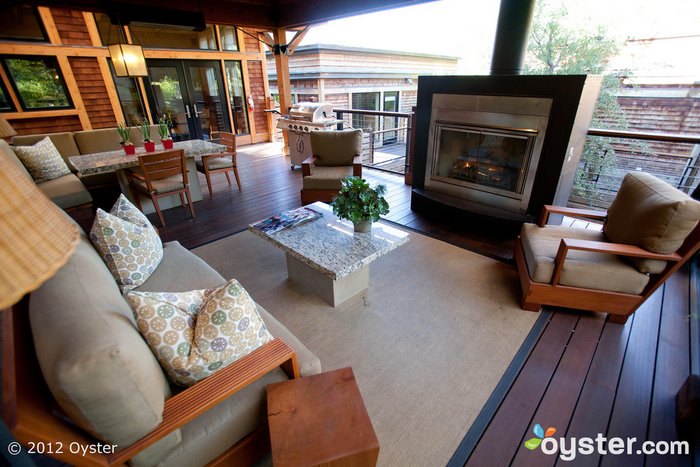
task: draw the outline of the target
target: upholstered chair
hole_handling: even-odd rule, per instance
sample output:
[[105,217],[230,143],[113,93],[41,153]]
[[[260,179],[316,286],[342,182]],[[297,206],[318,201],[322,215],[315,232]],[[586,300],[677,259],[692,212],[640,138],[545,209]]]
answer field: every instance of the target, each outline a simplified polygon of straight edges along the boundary
[[213,198],[213,190],[211,180],[212,174],[223,172],[227,179],[229,186],[231,186],[231,180],[229,172],[233,172],[237,183],[238,189],[241,190],[241,185],[236,160],[237,153],[236,146],[236,138],[234,134],[226,132],[220,132],[220,143],[227,148],[225,152],[201,156],[201,160],[196,161],[197,171],[204,174],[207,182],[210,198]]
[[[626,175],[616,197],[607,212],[551,206],[545,206],[539,224],[524,224],[516,244],[515,255],[523,293],[521,305],[523,309],[537,311],[543,304],[609,313],[609,321],[623,323],[672,274],[700,248],[700,203],[662,180],[643,172],[631,172]],[[550,213],[604,220],[602,231],[546,225]]]
[[314,131],[310,133],[312,155],[302,163],[302,187],[301,194],[302,206],[317,201],[330,202],[342,187],[341,181],[348,176],[362,176],[362,164],[361,160],[362,144],[362,130],[346,130]]

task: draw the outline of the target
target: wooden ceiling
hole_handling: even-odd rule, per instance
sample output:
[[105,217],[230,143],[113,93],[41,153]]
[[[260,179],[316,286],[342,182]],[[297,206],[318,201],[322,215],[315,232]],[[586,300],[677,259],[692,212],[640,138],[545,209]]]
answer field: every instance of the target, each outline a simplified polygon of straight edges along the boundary
[[[117,4],[122,8],[161,7],[189,12],[202,12],[207,23],[225,24],[269,30],[277,28],[293,29],[310,24],[319,23],[335,19],[415,4],[430,2],[435,0],[169,0],[165,3],[161,0],[127,0],[116,2],[105,0],[80,0],[34,1],[30,0],[26,2],[37,5],[72,8],[93,11],[105,11]],[[15,0],[0,0],[0,6],[19,3]]]

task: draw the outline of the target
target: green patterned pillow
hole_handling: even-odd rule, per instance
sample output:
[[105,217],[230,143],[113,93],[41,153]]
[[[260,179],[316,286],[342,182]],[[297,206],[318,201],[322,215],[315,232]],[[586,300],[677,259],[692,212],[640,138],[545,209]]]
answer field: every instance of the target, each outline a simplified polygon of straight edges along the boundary
[[[109,212],[111,214],[125,221],[136,225],[148,230],[152,230],[157,236],[157,232],[146,216],[135,206],[128,200],[124,194],[121,194]],[[159,237],[159,243],[162,247],[162,243]]]
[[195,344],[201,353],[204,363],[208,365],[222,364],[224,366],[250,353],[262,345],[273,340],[257,310],[255,304],[247,292],[236,280],[232,279],[209,296],[198,316],[195,331]]
[[61,155],[49,137],[46,137],[32,146],[18,146],[13,148],[15,152],[35,181],[37,183],[52,180],[71,173],[71,172]]
[[125,296],[134,311],[138,328],[159,361],[170,381],[181,386],[190,386],[239,359],[272,339],[250,296],[235,279],[216,289],[206,289],[175,293],[163,293],[130,291]]
[[90,239],[110,270],[121,290],[125,292],[143,284],[161,262],[163,255],[163,248],[159,237],[153,229],[147,229],[123,220],[98,208],[95,220],[90,233]]

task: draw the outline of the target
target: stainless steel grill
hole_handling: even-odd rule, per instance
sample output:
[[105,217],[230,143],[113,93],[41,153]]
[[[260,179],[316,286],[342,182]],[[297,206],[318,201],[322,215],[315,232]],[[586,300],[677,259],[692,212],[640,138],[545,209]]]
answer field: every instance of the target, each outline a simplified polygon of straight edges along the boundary
[[291,162],[292,169],[297,165],[301,165],[302,162],[311,155],[311,149],[309,133],[315,130],[329,130],[342,121],[336,118],[331,104],[327,103],[307,102],[296,103],[290,110],[288,114],[278,119],[277,128],[289,131],[289,142]]

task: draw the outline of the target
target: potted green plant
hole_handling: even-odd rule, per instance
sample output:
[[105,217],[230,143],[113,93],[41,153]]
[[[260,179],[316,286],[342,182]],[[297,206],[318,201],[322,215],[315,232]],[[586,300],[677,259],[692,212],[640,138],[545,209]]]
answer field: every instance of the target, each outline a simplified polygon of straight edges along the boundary
[[155,152],[155,143],[151,139],[151,127],[147,121],[142,121],[137,127],[143,137],[143,142],[146,152]]
[[386,192],[386,186],[380,184],[373,188],[363,179],[355,176],[348,176],[342,182],[342,187],[338,195],[334,197],[331,203],[334,214],[340,218],[350,220],[354,225],[354,232],[369,232],[371,228],[371,223],[379,220],[380,216],[389,212],[389,207],[388,203],[383,196]]
[[117,128],[117,129],[121,138],[121,144],[124,150],[127,155],[131,155],[135,154],[135,145],[131,142],[130,135],[130,129],[126,126],[125,122],[119,122]]
[[163,116],[158,119],[158,132],[164,149],[173,149],[173,141],[170,134],[170,129],[171,121],[169,117]]

